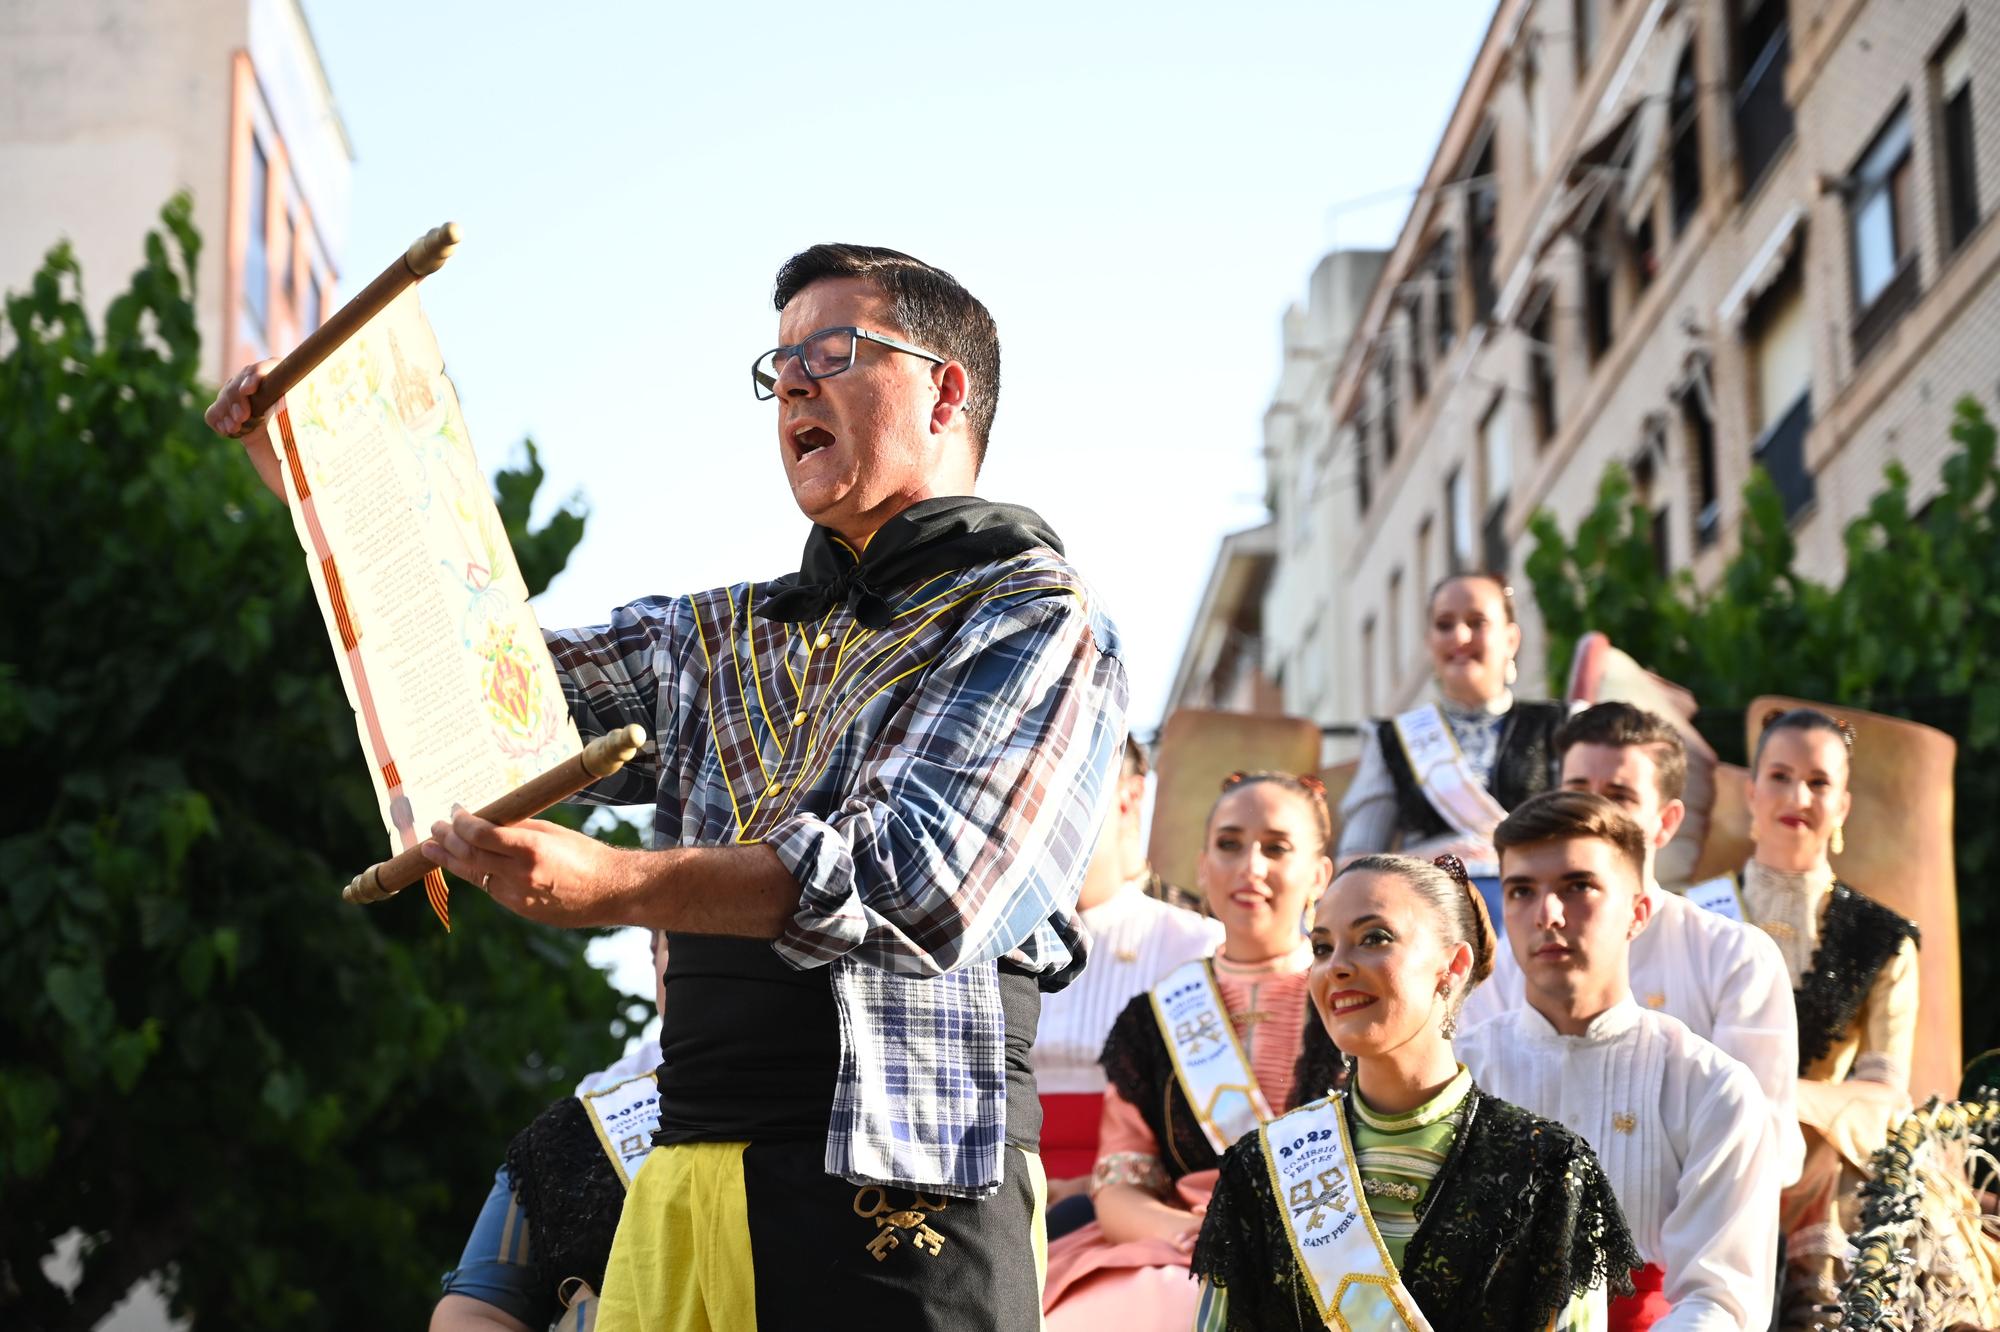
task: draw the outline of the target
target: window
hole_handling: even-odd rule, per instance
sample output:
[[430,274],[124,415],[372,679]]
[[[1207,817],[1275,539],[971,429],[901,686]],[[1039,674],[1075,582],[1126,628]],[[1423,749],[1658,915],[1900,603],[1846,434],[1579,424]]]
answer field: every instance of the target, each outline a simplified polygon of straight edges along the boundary
[[1354,432],[1356,473],[1356,490],[1360,515],[1365,516],[1372,502],[1372,482],[1368,435],[1365,427],[1357,422]]
[[1857,322],[1854,330],[1857,356],[1865,355],[1914,299],[1915,248],[1914,243],[1914,177],[1911,130],[1906,105],[1898,108],[1863,155],[1848,180],[1848,217]]
[[1850,232],[1853,245],[1857,303],[1863,307],[1873,303],[1893,279],[1900,264],[1911,252],[1910,220],[1913,185],[1910,130],[1906,108],[1897,111],[1862,158],[1851,180],[1852,198],[1849,211]]
[[1450,232],[1439,237],[1434,249],[1432,265],[1432,305],[1434,346],[1440,364],[1455,342],[1457,331],[1457,282],[1455,240]]
[[1720,492],[1714,420],[1709,405],[1705,378],[1688,389],[1681,397],[1680,406],[1688,457],[1693,467],[1693,496],[1695,508],[1695,546],[1703,550],[1715,542],[1720,532],[1719,496]]
[[250,177],[247,203],[246,240],[243,279],[245,303],[261,335],[267,326],[270,282],[268,244],[269,167],[265,152],[253,136],[251,143]]
[[1493,135],[1489,132],[1466,180],[1466,227],[1468,239],[1468,262],[1475,321],[1489,320],[1497,297],[1493,271],[1498,249],[1498,185],[1494,170]]
[[1528,133],[1529,154],[1532,178],[1539,180],[1546,166],[1549,148],[1549,127],[1543,104],[1543,87],[1539,75],[1535,46],[1531,44],[1521,64],[1521,82]]
[[1700,135],[1698,91],[1694,62],[1694,48],[1691,40],[1679,61],[1669,100],[1670,170],[1670,201],[1673,233],[1678,236],[1698,212],[1702,197],[1702,157]]
[[1793,134],[1793,114],[1785,98],[1784,80],[1790,57],[1787,0],[1736,0],[1737,15],[1735,52],[1738,77],[1734,113],[1742,193],[1747,196],[1754,189]]
[[1400,568],[1391,573],[1388,584],[1387,616],[1388,650],[1387,664],[1390,677],[1394,677],[1400,670],[1405,657],[1402,605],[1403,591],[1403,574]]
[[1635,291],[1641,293],[1647,289],[1658,272],[1659,262],[1653,219],[1649,214],[1628,236],[1626,246],[1633,270]]
[[1475,567],[1477,552],[1471,491],[1464,474],[1464,467],[1452,468],[1446,479],[1444,507],[1448,523],[1447,572],[1454,575]]
[[1530,394],[1538,445],[1546,445],[1559,430],[1551,307],[1554,303],[1546,290],[1527,327]]
[[1414,399],[1421,400],[1429,395],[1429,369],[1425,338],[1422,326],[1422,302],[1419,294],[1408,300],[1405,307],[1409,344],[1409,365]]
[[1579,86],[1584,82],[1598,44],[1598,29],[1597,0],[1572,0],[1572,27],[1576,65],[1576,82]]
[[281,213],[279,234],[281,245],[276,257],[278,271],[281,275],[282,288],[288,304],[296,309],[298,283],[295,265],[297,237],[296,221],[287,213]]
[[1614,336],[1613,313],[1614,273],[1610,229],[1614,224],[1612,209],[1603,209],[1585,225],[1580,238],[1584,324],[1589,357],[1593,366],[1610,347]]
[[1427,595],[1434,582],[1432,559],[1433,544],[1435,537],[1435,524],[1432,516],[1427,513],[1419,524],[1416,548],[1416,588],[1419,595]]
[[1942,205],[1946,253],[1956,251],[1976,228],[1980,215],[1970,80],[1971,70],[1963,20],[1933,61],[1932,77],[1935,90],[1941,159]]
[[1495,401],[1480,423],[1479,434],[1484,473],[1484,494],[1487,507],[1503,503],[1509,495],[1511,484],[1511,443],[1505,411],[1505,401],[1503,397]]
[[1378,363],[1377,377],[1380,400],[1380,423],[1382,456],[1385,467],[1395,458],[1399,444],[1399,426],[1396,401],[1395,366],[1393,353],[1385,352]]
[[1812,420],[1810,347],[1798,261],[1794,261],[1778,283],[1762,296],[1751,313],[1748,329],[1756,378],[1754,462],[1766,469],[1779,491],[1788,519],[1800,513],[1815,497],[1815,482],[1805,465],[1804,440]]
[[1511,445],[1504,397],[1498,398],[1482,420],[1479,428],[1480,446],[1484,476],[1484,518],[1481,530],[1480,567],[1492,572],[1505,572],[1508,564],[1505,530],[1507,505],[1511,484]]
[[308,333],[319,327],[322,320],[323,290],[317,274],[311,274],[307,281],[305,295],[305,304],[301,320],[301,332]]
[[1375,616],[1371,615],[1364,620],[1362,631],[1361,678],[1361,711],[1365,714],[1372,714],[1376,711],[1378,642],[1377,623]]
[[1672,571],[1671,548],[1671,505],[1663,504],[1653,512],[1649,535],[1656,573],[1664,581],[1670,578]]

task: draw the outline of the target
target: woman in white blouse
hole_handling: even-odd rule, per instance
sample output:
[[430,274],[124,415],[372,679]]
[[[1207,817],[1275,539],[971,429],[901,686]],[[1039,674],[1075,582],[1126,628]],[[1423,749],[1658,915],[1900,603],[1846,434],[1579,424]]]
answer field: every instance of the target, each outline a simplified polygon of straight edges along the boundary
[[1749,801],[1754,852],[1743,876],[1745,917],[1774,938],[1794,979],[1800,1054],[1797,1105],[1808,1156],[1800,1181],[1785,1192],[1781,1218],[1787,1239],[1786,1326],[1810,1326],[1807,1306],[1834,1298],[1852,1215],[1852,1184],[1886,1138],[1890,1119],[1909,1106],[1908,1083],[1916,1029],[1919,987],[1914,923],[1835,879],[1828,857],[1842,848],[1849,813],[1852,729],[1816,709],[1801,708],[1768,716],[1752,764]]
[[1342,864],[1359,855],[1392,852],[1424,858],[1451,852],[1465,863],[1496,922],[1501,914],[1490,835],[1507,812],[1529,797],[1554,786],[1558,758],[1552,740],[1570,709],[1557,701],[1518,701],[1513,691],[1521,635],[1508,585],[1498,574],[1471,572],[1448,576],[1431,591],[1425,639],[1435,681],[1431,695],[1402,714],[1377,720],[1365,729],[1357,772],[1342,802],[1338,859]]

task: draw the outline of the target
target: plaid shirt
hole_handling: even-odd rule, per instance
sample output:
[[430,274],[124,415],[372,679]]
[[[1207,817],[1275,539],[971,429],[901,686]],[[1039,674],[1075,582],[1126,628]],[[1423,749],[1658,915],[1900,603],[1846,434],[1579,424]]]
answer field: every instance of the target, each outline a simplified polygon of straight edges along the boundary
[[769,845],[800,882],[801,906],[773,947],[794,968],[828,965],[843,1046],[825,1153],[827,1172],[852,1180],[982,1197],[1000,1186],[1005,1128],[1004,1028],[997,968],[1003,957],[1057,990],[1083,966],[1086,944],[1074,904],[1124,739],[1127,686],[1115,630],[1073,568],[1046,549],[928,579],[895,597],[896,618],[879,631],[860,625],[843,605],[818,623],[786,624],[755,617],[756,584],[637,602],[618,611],[609,625],[547,635],[579,728],[587,737],[636,721],[653,737],[634,761],[583,797],[606,804],[656,803],[655,846]]

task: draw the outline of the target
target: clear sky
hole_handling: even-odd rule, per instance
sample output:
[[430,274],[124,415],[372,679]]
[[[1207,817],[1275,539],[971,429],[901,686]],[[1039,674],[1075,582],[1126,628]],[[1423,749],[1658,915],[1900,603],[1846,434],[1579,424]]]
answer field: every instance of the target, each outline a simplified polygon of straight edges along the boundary
[[1155,727],[1220,535],[1262,520],[1261,420],[1279,369],[1279,318],[1328,248],[1391,244],[1407,204],[1344,205],[1416,183],[1425,171],[1495,0],[1267,0],[1261,3],[838,5],[527,4],[304,0],[356,156],[351,237],[340,281],[351,293],[432,224],[461,221],[467,243],[423,292],[482,459],[496,467],[532,435],[549,473],[546,497],[579,496],[591,510],[584,543],[536,608],[545,626],[599,622],[624,601],[790,571],[808,529],[784,487],[771,406],[753,401],[747,367],[776,337],[769,291],[776,266],[806,244],[830,240],[890,245],[950,270],[993,310],[1003,342],[1003,387],[981,494],[1034,507],[1049,520],[1122,629],[1136,728]]

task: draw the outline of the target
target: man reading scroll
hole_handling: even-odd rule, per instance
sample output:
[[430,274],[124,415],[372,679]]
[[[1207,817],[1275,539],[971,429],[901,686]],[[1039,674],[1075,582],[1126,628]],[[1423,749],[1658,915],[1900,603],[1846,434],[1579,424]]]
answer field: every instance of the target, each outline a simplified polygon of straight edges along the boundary
[[[410,285],[292,387],[273,413],[268,429],[282,464],[277,469],[339,665],[394,851],[410,850],[457,805],[480,808],[578,751],[580,744],[519,570],[414,285]],[[432,905],[449,928],[442,876],[434,871],[425,878]]]
[[[793,502],[813,523],[795,575],[632,602],[603,625],[550,636],[567,695],[586,734],[640,724],[657,739],[591,799],[654,802],[654,850],[623,851],[541,821],[499,826],[465,812],[433,829],[437,859],[522,915],[565,926],[642,924],[669,931],[659,1135],[626,1200],[607,1273],[598,1329],[803,1327],[836,1320],[852,1327],[1038,1329],[1042,1173],[1031,1047],[1042,991],[1060,989],[1083,965],[1087,945],[1074,904],[1125,734],[1126,683],[1115,630],[1053,533],[1031,511],[971,497],[997,400],[1000,349],[991,314],[949,274],[893,250],[821,244],[792,257],[777,275],[777,342],[751,366]],[[217,400],[217,428],[237,431],[252,372]]]

